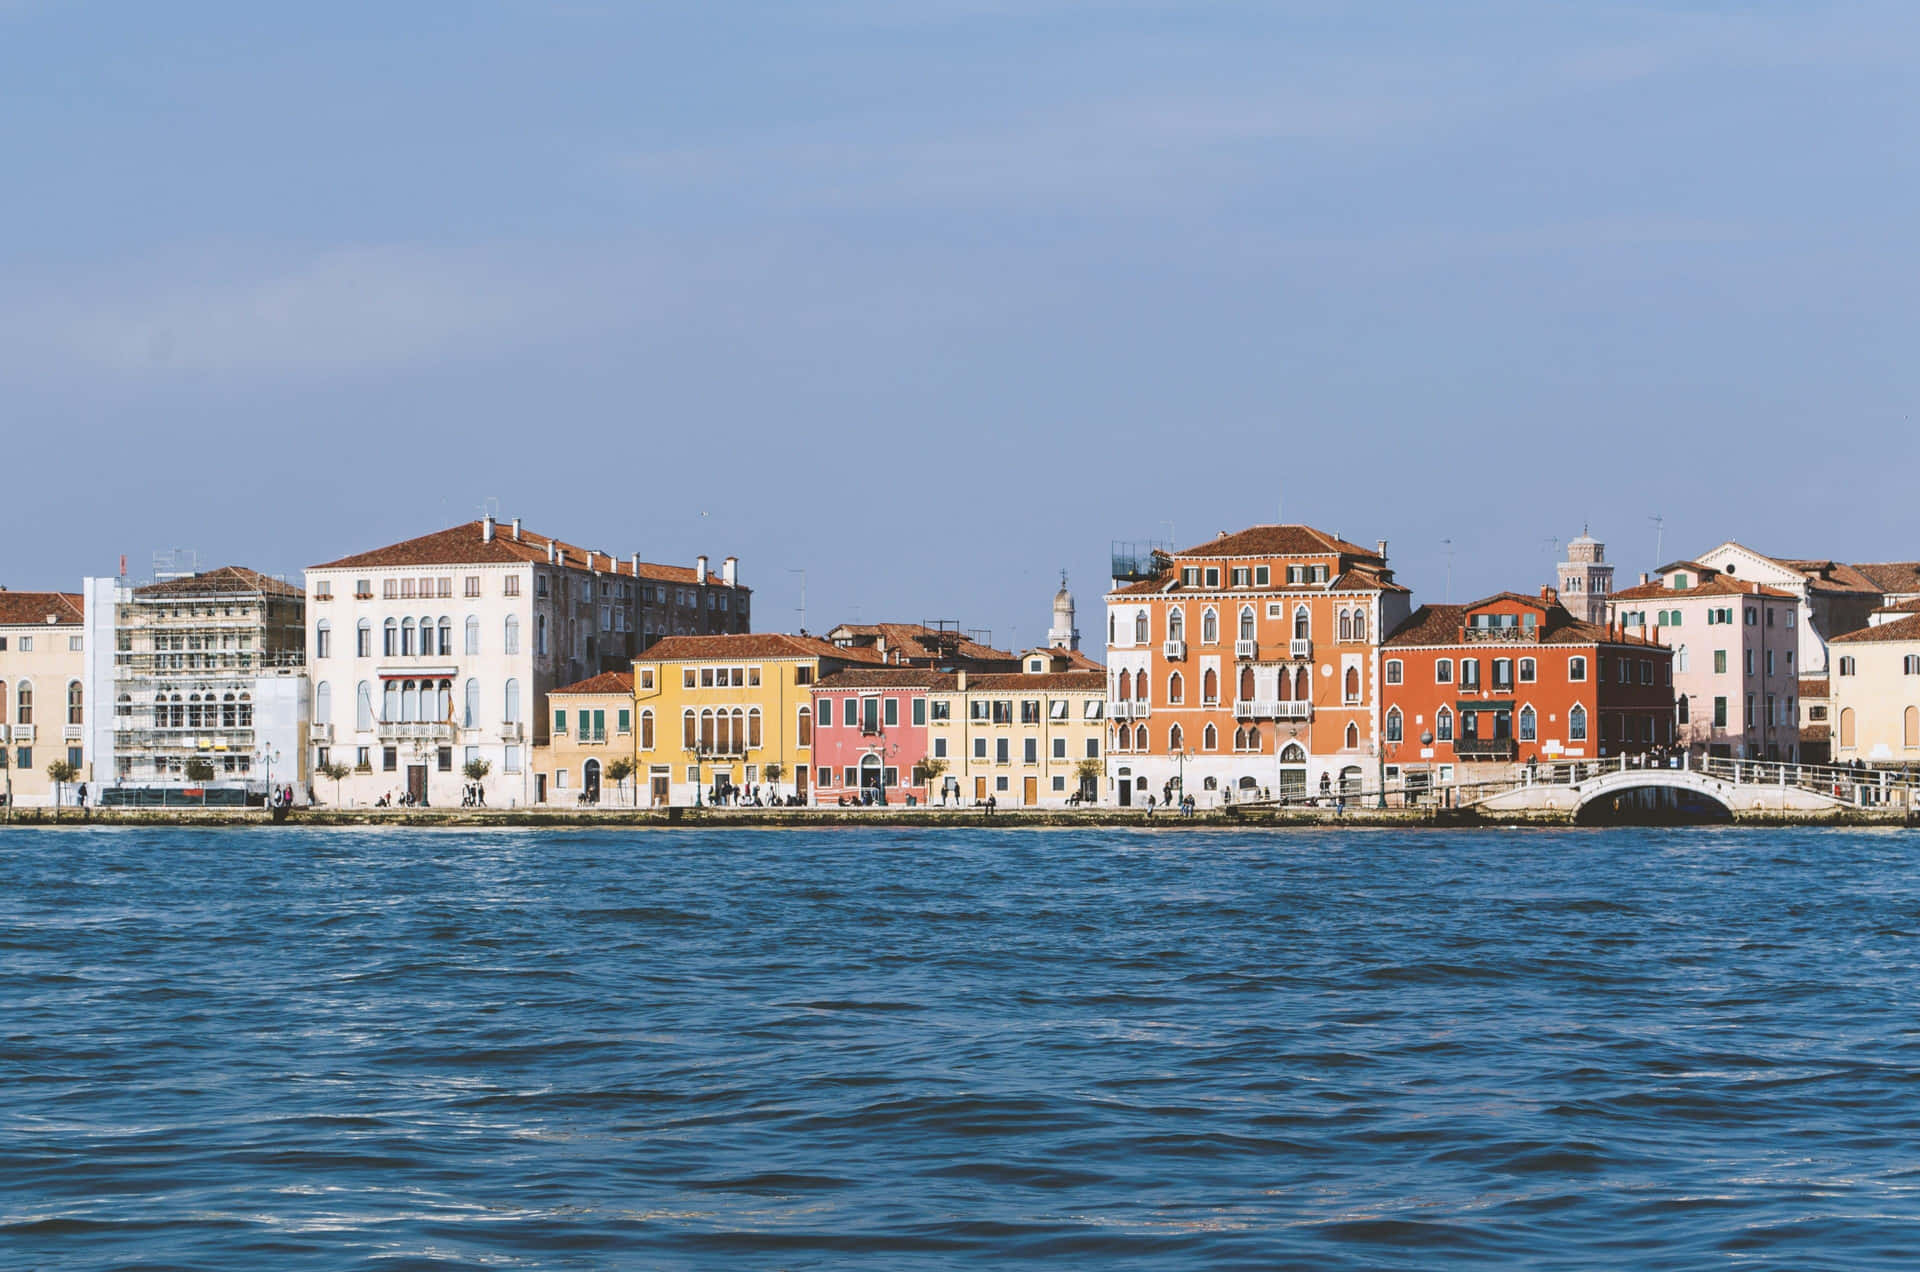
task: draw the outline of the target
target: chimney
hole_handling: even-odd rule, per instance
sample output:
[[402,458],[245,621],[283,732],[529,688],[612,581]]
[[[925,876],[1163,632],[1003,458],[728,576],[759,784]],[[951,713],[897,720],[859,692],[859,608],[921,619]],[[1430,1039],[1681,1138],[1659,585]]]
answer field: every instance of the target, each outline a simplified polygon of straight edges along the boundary
[[1542,586],[1540,590],[1540,598],[1550,605],[1559,603],[1559,596],[1557,590],[1553,587],[1549,586]]
[[638,580],[640,576],[640,555],[636,552],[632,554],[631,562],[632,572],[635,579]]
[[589,572],[597,572],[595,568],[596,554],[594,550],[588,549],[586,557],[586,567]]
[[1384,538],[1377,541],[1377,555],[1384,561],[1387,555],[1388,541]]
[[522,540],[522,521],[520,517],[514,517],[511,522],[513,539],[517,542]]
[[737,557],[730,556],[724,559],[722,569],[722,578],[724,583],[729,586],[735,586],[737,574]]
[[549,539],[546,544],[548,564],[553,564],[555,560],[555,546],[553,541]]
[[563,569],[567,567],[566,552],[565,547],[556,548],[556,562]]
[[494,538],[495,521],[492,515],[488,514],[483,519],[483,542],[492,542]]
[[1650,581],[1650,574],[1646,572],[1642,572],[1640,575],[1640,585],[1647,585]]
[[963,667],[957,670],[957,690],[964,693],[967,689],[968,674],[966,669]]
[[704,554],[697,557],[695,569],[697,583],[704,584],[708,581],[708,570],[709,558]]

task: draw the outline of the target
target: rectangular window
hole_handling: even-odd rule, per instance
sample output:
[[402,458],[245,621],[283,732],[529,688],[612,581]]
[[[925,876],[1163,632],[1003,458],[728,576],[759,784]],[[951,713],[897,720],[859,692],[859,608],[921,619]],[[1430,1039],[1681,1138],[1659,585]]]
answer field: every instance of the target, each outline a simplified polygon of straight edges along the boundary
[[1258,587],[1265,587],[1270,586],[1270,567],[1263,565],[1254,567],[1254,584]]
[[1181,584],[1187,587],[1197,587],[1199,584],[1200,572],[1198,567],[1182,567]]
[[1460,662],[1460,686],[1463,691],[1478,689],[1480,683],[1478,658],[1462,658]]
[[987,739],[983,737],[974,737],[973,742],[973,758],[984,761],[987,757]]
[[1011,700],[994,700],[992,705],[993,715],[993,723],[998,724],[1011,724],[1013,719],[1012,711],[1013,707]]
[[847,787],[852,788],[857,787],[858,783],[858,779],[857,768],[850,766],[846,766],[843,771],[844,780],[843,784]]
[[520,578],[516,575],[511,575],[504,578],[503,583],[503,596],[516,597],[521,594]]
[[888,697],[884,699],[883,715],[884,724],[889,727],[897,726],[899,717],[898,706],[898,698]]
[[397,771],[397,748],[390,746],[382,748],[382,771],[391,772]]
[[1034,724],[1040,722],[1040,704],[1038,700],[1022,700],[1020,706],[1020,716],[1022,724]]
[[1584,682],[1586,678],[1586,659],[1582,657],[1571,657],[1568,663],[1568,680],[1575,682]]
[[1239,588],[1251,586],[1251,567],[1233,567],[1231,571],[1231,578],[1232,586]]
[[926,722],[926,699],[917,697],[911,700],[911,723],[915,726],[924,726]]
[[1715,650],[1713,658],[1713,669],[1716,674],[1725,674],[1727,670],[1727,650]]
[[974,699],[969,702],[969,718],[976,722],[988,722],[991,717],[991,703],[984,699]]
[[858,723],[858,699],[850,695],[842,699],[843,707],[842,722],[845,727],[855,727]]
[[1434,667],[1434,679],[1436,683],[1453,683],[1453,664],[1451,659],[1438,659]]
[[1031,737],[1024,739],[1023,748],[1023,762],[1030,765],[1038,763],[1038,740]]
[[948,739],[944,737],[936,737],[933,741],[933,748],[932,752],[935,758],[946,758],[948,754]]
[[592,737],[595,742],[605,741],[605,709],[595,709],[592,713]]
[[554,712],[554,733],[564,735],[567,731],[567,711],[563,708],[556,708]]
[[1010,739],[1003,737],[995,739],[995,761],[999,764],[1006,764],[1010,762]]
[[799,685],[811,685],[814,681],[814,666],[807,664],[803,664],[796,667],[795,674],[795,682]]
[[949,721],[951,717],[951,700],[936,700],[931,703],[931,717],[935,722]]
[[[1770,677],[1775,675],[1775,651],[1769,649],[1766,653],[1765,664],[1766,662],[1766,674]],[[1773,612],[1772,610],[1767,610],[1770,617]]]
[[19,636],[18,648],[20,652],[32,652],[34,647],[34,638],[31,636]]
[[1713,726],[1719,728],[1726,728],[1728,720],[1728,699],[1724,696],[1716,696],[1713,701]]
[[1063,792],[1066,788],[1066,778],[1062,775],[1057,775],[1052,778],[1052,789],[1056,792]]
[[1086,739],[1085,749],[1086,751],[1086,758],[1093,759],[1099,758],[1099,739],[1092,737]]
[[1070,702],[1065,698],[1052,701],[1049,706],[1048,714],[1050,719],[1054,721],[1064,722],[1070,720]]
[[1067,740],[1063,737],[1055,737],[1052,742],[1052,757],[1056,759],[1065,759],[1067,755]]
[[621,708],[617,714],[617,732],[622,735],[631,734],[631,709]]
[[449,746],[440,746],[437,752],[437,771],[444,773],[451,772],[453,767],[453,748]]
[[1217,589],[1220,585],[1221,573],[1219,567],[1206,567],[1204,571],[1205,586],[1210,589]]
[[1753,675],[1755,666],[1755,657],[1753,649],[1748,649],[1744,651],[1744,664],[1745,674],[1749,676]]

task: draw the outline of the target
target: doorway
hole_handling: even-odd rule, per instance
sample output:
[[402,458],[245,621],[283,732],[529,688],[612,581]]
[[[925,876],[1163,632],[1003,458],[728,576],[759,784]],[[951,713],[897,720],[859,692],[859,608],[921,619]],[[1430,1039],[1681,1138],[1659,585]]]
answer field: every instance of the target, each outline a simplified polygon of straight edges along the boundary
[[535,803],[544,804],[547,799],[547,774],[541,773],[535,775]]
[[1036,776],[1029,775],[1023,778],[1023,806],[1032,807],[1037,804],[1038,780]]
[[984,803],[987,797],[987,779],[983,776],[975,776],[975,803]]
[[427,788],[427,766],[423,763],[409,765],[407,771],[407,791],[412,804],[419,806],[426,804]]
[[601,763],[596,759],[588,759],[583,766],[582,779],[585,802],[596,805],[600,802],[601,790]]
[[1125,775],[1125,770],[1123,770],[1121,779],[1116,786],[1117,802],[1120,807],[1130,807],[1132,803],[1132,780]]
[[805,804],[808,796],[808,767],[804,764],[794,766],[794,774],[795,794],[800,803]]
[[650,784],[650,802],[653,807],[664,807],[669,801],[669,774],[666,769],[657,767],[651,771]]

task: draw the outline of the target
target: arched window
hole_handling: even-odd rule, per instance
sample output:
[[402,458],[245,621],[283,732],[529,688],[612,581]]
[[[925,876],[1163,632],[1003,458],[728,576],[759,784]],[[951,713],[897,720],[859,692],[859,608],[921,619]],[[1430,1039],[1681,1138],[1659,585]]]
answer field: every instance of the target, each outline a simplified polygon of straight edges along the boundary
[[1117,644],[1117,617],[1110,613],[1109,616],[1109,646],[1113,646]]
[[1454,718],[1450,708],[1443,706],[1438,711],[1435,718],[1435,736],[1437,741],[1450,742],[1454,739],[1453,728]]
[[1146,644],[1149,639],[1149,621],[1145,609],[1135,612],[1134,623],[1134,644]]
[[1182,749],[1183,741],[1183,731],[1180,725],[1176,723],[1169,728],[1168,735],[1168,748],[1170,753],[1177,753]]
[[476,678],[467,678],[463,688],[463,726],[470,729],[480,727],[480,710],[481,694],[479,682]]
[[403,683],[401,691],[401,718],[403,722],[418,722],[421,717],[420,706],[421,702],[419,685],[414,681],[408,680]]
[[1167,637],[1169,641],[1184,641],[1184,618],[1183,611],[1177,607],[1169,610],[1167,620]]
[[1293,640],[1305,640],[1309,638],[1310,626],[1310,617],[1308,608],[1303,603],[1295,608],[1293,626]]
[[695,713],[690,709],[685,709],[683,713],[683,749],[689,751],[695,750],[697,743],[697,729]]
[[388,680],[383,683],[382,723],[398,723],[402,718],[401,686],[399,681]]
[[1168,676],[1167,700],[1169,704],[1180,704],[1184,702],[1183,691],[1183,678],[1181,672],[1175,671]]
[[317,724],[326,725],[331,723],[331,690],[329,682],[322,681],[315,687],[314,720]]
[[1236,752],[1245,750],[1246,744],[1246,732],[1244,727],[1237,726],[1235,732],[1233,745]]
[[1127,672],[1122,670],[1117,673],[1116,684],[1117,701],[1130,701],[1132,697],[1132,676]]
[[1519,714],[1517,736],[1520,741],[1535,741],[1537,734],[1537,718],[1535,710],[1530,705],[1522,708]]
[[1310,697],[1310,671],[1306,665],[1297,666],[1294,672],[1294,699],[1301,701],[1307,701]]
[[450,656],[453,652],[452,627],[450,619],[444,616],[439,619],[437,626],[438,642],[437,655],[442,656]]
[[223,728],[237,728],[237,715],[234,695],[228,692],[223,698],[220,723]]
[[1384,735],[1385,741],[1389,743],[1398,743],[1403,741],[1403,718],[1400,709],[1396,706],[1388,711],[1385,718]]
[[439,683],[437,698],[437,721],[449,725],[455,723],[452,694],[452,682],[448,679],[442,679]]
[[1357,749],[1359,742],[1359,737],[1356,725],[1350,722],[1346,727],[1344,746],[1347,750]]
[[1277,698],[1281,701],[1292,701],[1292,676],[1288,669],[1281,667],[1278,672],[1276,679]]
[[1129,751],[1131,747],[1131,730],[1123,725],[1115,733],[1109,744],[1110,751]]
[[1146,751],[1148,747],[1148,740],[1147,727],[1144,723],[1135,727],[1135,750]]
[[1920,747],[1920,707],[1910,705],[1905,708],[1903,715],[1903,746],[1909,749]]
[[1840,712],[1839,721],[1839,745],[1844,748],[1852,748],[1855,744],[1855,714],[1853,708],[1845,708]]
[[1676,651],[1675,656],[1675,670],[1685,674],[1689,669],[1689,659],[1688,650],[1685,645],[1680,645]]
[[1352,624],[1351,611],[1342,608],[1338,613],[1337,624],[1337,639],[1342,642],[1349,641],[1352,637]]
[[1147,701],[1149,696],[1147,674],[1143,668],[1135,672],[1135,697],[1142,701]]
[[517,655],[520,651],[520,623],[517,615],[509,614],[504,620],[503,643],[503,652],[509,655]]
[[397,657],[399,650],[399,628],[397,620],[390,617],[385,620],[383,627],[383,634],[382,657]]
[[521,700],[520,683],[517,678],[509,678],[504,685],[504,703],[503,722],[511,724],[521,722]]
[[1255,612],[1252,606],[1242,606],[1239,616],[1239,640],[1255,640]]
[[1209,722],[1203,729],[1202,750],[1209,752],[1217,750],[1218,735],[1215,726]]
[[480,653],[481,625],[478,616],[469,614],[464,623],[464,654],[469,655],[476,655]]
[[1216,670],[1210,667],[1203,672],[1202,705],[1214,705],[1218,703],[1219,697],[1218,675]]
[[802,706],[797,711],[796,731],[797,745],[803,747],[812,745],[813,716],[810,707]]
[[364,618],[359,621],[356,631],[356,639],[355,656],[359,658],[367,658],[372,656],[372,626],[370,620]]
[[1368,639],[1368,617],[1365,609],[1356,609],[1353,613],[1353,639],[1362,643]]
[[1345,701],[1349,703],[1359,702],[1360,696],[1360,675],[1357,667],[1349,667],[1345,673],[1344,686]]
[[1279,758],[1281,763],[1288,764],[1303,764],[1307,761],[1304,749],[1295,741],[1286,745]]
[[371,731],[374,726],[374,716],[371,685],[366,681],[360,681],[357,687],[356,696],[356,729],[362,732]]
[[[640,711],[639,730],[639,743],[640,749],[649,751],[655,748],[654,721],[654,712],[650,708]],[[810,720],[810,716],[804,707],[801,713]]]
[[331,656],[331,625],[329,621],[321,618],[316,625],[315,656],[323,659]]
[[762,744],[762,713],[757,707],[749,711],[747,718],[747,745],[751,748],[760,748]]
[[1532,683],[1536,681],[1537,664],[1534,658],[1520,658],[1518,662],[1518,678],[1520,683]]
[[1247,747],[1249,751],[1257,752],[1261,750],[1261,732],[1258,725],[1249,725],[1247,731]]
[[415,654],[415,627],[414,622],[410,617],[400,621],[400,656],[409,656]]
[[1588,717],[1584,706],[1576,704],[1568,713],[1568,735],[1570,741],[1586,741],[1588,734]]
[[1203,610],[1201,642],[1208,645],[1217,644],[1219,640],[1218,614],[1211,606]]
[[1241,701],[1252,701],[1255,697],[1255,674],[1252,664],[1243,664],[1239,680],[1239,697]]
[[69,683],[67,694],[67,724],[77,726],[84,723],[84,692],[81,682],[76,680]]

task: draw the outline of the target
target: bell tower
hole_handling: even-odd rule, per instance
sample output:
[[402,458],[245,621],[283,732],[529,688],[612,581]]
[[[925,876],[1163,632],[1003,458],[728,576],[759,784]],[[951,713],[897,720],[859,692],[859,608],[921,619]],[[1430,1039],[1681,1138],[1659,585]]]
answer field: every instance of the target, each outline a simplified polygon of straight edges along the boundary
[[1067,571],[1061,570],[1061,587],[1054,597],[1052,609],[1052,623],[1048,637],[1048,647],[1055,649],[1079,650],[1080,635],[1075,625],[1075,605],[1073,597],[1067,586]]
[[1561,602],[1575,618],[1592,623],[1606,622],[1607,598],[1612,591],[1614,567],[1605,562],[1604,543],[1593,538],[1584,525],[1582,534],[1568,543],[1567,550],[1568,559],[1558,565],[1558,589]]

